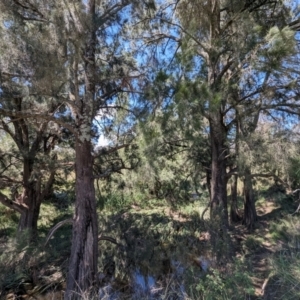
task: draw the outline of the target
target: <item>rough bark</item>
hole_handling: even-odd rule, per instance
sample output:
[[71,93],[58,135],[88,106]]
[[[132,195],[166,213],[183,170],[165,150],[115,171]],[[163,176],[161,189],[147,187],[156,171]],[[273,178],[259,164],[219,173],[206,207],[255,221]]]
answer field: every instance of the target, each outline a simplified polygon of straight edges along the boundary
[[[243,171],[244,179],[244,208],[243,223],[249,230],[253,230],[256,220],[257,222],[257,217],[255,205],[255,197],[254,197],[252,181],[251,166],[244,166],[244,173]],[[259,111],[253,115],[253,119],[249,123],[243,122],[239,117],[238,124],[238,128],[239,132],[245,140],[254,132],[257,126],[259,118],[260,113]],[[251,145],[250,143],[250,147],[252,147]]]
[[257,220],[257,215],[255,205],[255,200],[252,183],[251,171],[248,167],[245,171],[244,176],[244,209],[243,224],[251,231],[254,227],[255,223]]
[[[95,15],[95,1],[91,0],[87,2],[88,6],[88,13],[90,21],[89,29],[86,33],[86,43],[85,50],[83,54],[85,63],[84,67],[85,73],[85,90],[84,101],[81,101],[77,94],[77,101],[75,109],[79,107],[77,120],[78,134],[76,140],[75,149],[76,157],[75,161],[76,181],[75,192],[76,190],[75,212],[73,220],[72,240],[72,244],[67,281],[67,287],[64,299],[67,300],[81,299],[84,297],[89,297],[89,293],[95,282],[97,271],[98,245],[98,226],[94,183],[92,145],[91,138],[92,122],[95,111],[95,58],[96,38]],[[77,85],[75,90],[79,91],[79,86]]]
[[1,193],[0,194],[0,202],[4,205],[20,213],[20,217],[18,227],[18,237],[22,237],[24,232],[27,231],[27,235],[28,241],[33,241],[37,234],[37,227],[40,209],[41,204],[43,200],[48,193],[52,186],[54,181],[55,171],[52,172],[44,189],[41,192],[41,178],[33,181],[27,182],[23,189],[23,193],[20,195],[17,194],[10,198]]
[[232,247],[230,239],[228,235],[228,219],[227,196],[226,155],[227,151],[226,142],[226,129],[223,122],[221,113],[215,112],[214,118],[210,122],[211,153],[212,157],[211,168],[211,189],[210,212],[210,219],[211,221],[210,226],[211,242],[213,250],[216,256],[217,261],[221,261],[224,257],[226,260],[232,256]]
[[20,218],[18,226],[18,230],[19,236],[25,231],[27,231],[29,235],[30,240],[34,239],[37,235],[37,228],[39,215],[40,211],[40,207],[42,202],[49,193],[53,185],[55,176],[55,170],[52,171],[47,181],[43,190],[42,191],[42,187],[41,176],[32,181],[26,180],[26,184],[24,188],[23,194],[17,199],[19,203],[23,208],[20,212]]
[[18,202],[24,206],[25,208],[21,213],[19,222],[18,227],[19,237],[22,231],[28,230],[31,237],[33,237],[37,232],[37,222],[41,203],[39,187],[37,186],[40,184],[40,180],[35,182],[31,177],[33,169],[33,159],[30,158],[28,154],[27,157],[23,156],[23,193],[18,198]]
[[227,196],[227,192],[226,188],[227,184],[226,167],[226,158],[227,148],[225,143],[226,139],[226,129],[223,123],[222,116],[220,112],[215,112],[214,117],[210,120],[210,124],[211,154],[212,159],[211,164],[211,219],[221,219],[221,223],[223,226],[228,227],[228,219]]
[[231,198],[230,215],[230,219],[231,223],[236,223],[241,221],[242,219],[238,212],[237,193],[237,183],[238,179],[237,175],[234,175],[231,184]]
[[[210,101],[210,104],[208,116],[210,128],[211,154],[211,199],[210,203],[211,215],[211,219],[214,219],[221,227],[224,232],[228,226],[227,191],[226,190],[227,181],[226,172],[226,156],[227,150],[226,143],[227,133],[223,118],[223,100],[217,96],[221,89],[221,81],[223,72],[220,59],[213,51],[208,51],[207,55],[208,75],[208,83],[213,96]],[[220,39],[220,2],[219,0],[208,2],[211,10],[209,33],[211,47],[215,50],[215,45]],[[218,97],[215,100],[214,97]]]
[[18,227],[19,237],[24,231],[28,231],[31,238],[34,238],[37,234],[37,224],[40,210],[41,202],[41,197],[39,189],[40,182],[32,182],[25,188],[24,193],[22,205],[27,208],[21,213],[19,222]]
[[212,169],[208,168],[206,170],[206,183],[210,198],[211,200],[211,170]]
[[73,220],[72,245],[67,282],[67,289],[65,295],[65,299],[82,299],[82,296],[88,292],[89,288],[93,286],[97,269],[98,239],[97,219],[95,193],[92,167],[93,165],[92,146],[90,141],[85,140],[84,142],[76,141],[76,168],[76,195],[75,214]]

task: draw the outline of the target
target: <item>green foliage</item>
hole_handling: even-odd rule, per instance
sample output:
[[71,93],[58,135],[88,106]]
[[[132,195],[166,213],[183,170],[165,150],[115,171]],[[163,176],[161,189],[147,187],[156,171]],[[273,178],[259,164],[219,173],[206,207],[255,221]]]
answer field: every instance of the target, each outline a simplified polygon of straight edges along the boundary
[[48,204],[51,203],[55,205],[55,207],[63,211],[70,209],[73,205],[75,201],[75,196],[74,181],[69,179],[70,180],[62,180],[58,178],[57,179],[53,187],[53,193],[49,199],[47,199]]
[[300,277],[300,247],[299,249],[300,241],[300,224],[298,216],[291,216],[279,223],[273,224],[272,229],[273,234],[276,238],[277,244],[279,241],[282,247],[271,257],[271,263],[272,271],[267,285],[266,292],[270,299],[298,299],[300,296],[300,289],[299,285]]
[[[48,246],[46,250],[43,246],[43,241],[28,245],[28,237],[25,232],[19,239],[9,237],[5,244],[1,243],[0,246],[0,267],[2,271],[0,275],[0,297],[8,293],[16,295],[24,295],[29,294],[34,295],[38,294],[39,295],[48,290],[56,289],[58,286],[61,290],[61,283],[63,279],[63,272],[66,272],[66,265],[63,263],[69,254],[68,250],[66,254],[66,247],[70,248],[70,242],[58,251],[56,256],[52,246]],[[59,243],[57,239],[55,243]],[[67,235],[70,236],[70,231]]]
[[[118,243],[123,245],[119,247],[111,243],[105,241],[101,241],[101,248],[100,273],[105,266],[106,260],[114,260],[116,267],[116,277],[132,284],[131,274],[138,270],[145,276],[150,275],[163,281],[171,276],[170,272],[174,272],[174,277],[177,276],[175,267],[172,263],[177,262],[183,267],[191,265],[190,256],[193,254],[205,253],[206,245],[201,244],[198,238],[201,232],[205,230],[205,224],[199,219],[199,215],[194,213],[188,215],[179,211],[171,212],[169,208],[158,201],[149,202],[148,207],[143,208],[136,205],[133,207],[128,207],[118,212],[106,214],[102,213],[101,222],[101,233],[115,238]],[[195,203],[192,210],[194,212],[199,203]],[[196,272],[201,273],[199,266]],[[173,214],[180,218],[173,217]]]
[[234,300],[247,299],[249,296],[254,294],[254,290],[250,276],[250,274],[245,268],[239,261],[235,261],[231,270],[227,268],[226,273],[222,273],[216,269],[212,269],[211,272],[200,279],[200,283],[196,284],[196,293],[192,292],[193,296],[192,299],[214,300],[214,299],[219,300]]
[[268,52],[276,57],[276,59],[280,59],[282,57],[293,54],[295,50],[295,48],[294,31],[289,28],[288,26],[284,28],[281,30],[276,26],[271,28],[267,36],[266,35],[266,39],[268,42]]
[[98,208],[102,210],[103,209],[105,208],[106,210],[113,211],[119,211],[123,209],[134,202],[134,199],[129,199],[129,195],[125,195],[122,193],[113,192],[106,195],[105,196],[101,195],[98,198]]
[[294,250],[287,250],[277,254],[272,260],[272,266],[273,270],[272,275],[269,280],[267,290],[269,295],[274,299],[287,299],[285,300],[299,299],[300,295],[299,281],[300,279],[300,266],[299,268],[300,260],[300,252],[298,248]]
[[4,241],[6,237],[11,236],[16,232],[17,227],[19,218],[19,214],[16,212],[0,204],[0,239],[4,239]]
[[[214,263],[216,253],[212,252],[210,242],[198,239],[212,226],[209,220],[201,221],[199,216],[205,205],[199,200],[180,206],[180,210],[171,210],[163,201],[155,199],[149,200],[142,199],[142,194],[133,196],[134,200],[141,199],[133,203],[131,198],[127,198],[126,202],[122,202],[121,193],[117,197],[106,197],[107,203],[99,213],[100,221],[100,232],[102,236],[108,236],[115,239],[119,245],[103,240],[98,241],[101,251],[99,262],[99,273],[103,272],[108,264],[115,262],[115,274],[116,280],[113,284],[114,289],[121,290],[124,297],[133,297],[129,288],[133,286],[131,274],[139,269],[141,276],[152,276],[162,284],[161,289],[163,295],[170,297],[176,293],[184,286],[187,299],[227,299],[246,299],[254,294],[253,285],[250,277],[257,274],[250,273],[246,261],[242,258],[231,261],[224,261],[224,265],[219,266]],[[0,276],[1,287],[10,290],[17,290],[28,282],[32,282],[33,272],[45,272],[43,278],[48,280],[47,285],[51,282],[56,286],[60,287],[60,281],[56,281],[49,276],[56,270],[62,276],[66,271],[71,239],[71,226],[67,225],[58,229],[50,240],[46,248],[38,246],[29,247],[21,240],[15,242],[11,239],[1,245],[3,252],[0,258],[0,268],[5,270],[5,278]],[[276,241],[282,241],[288,245],[287,251],[281,252],[281,257],[275,255],[274,259],[280,259],[274,270],[278,272],[286,272],[279,281],[275,275],[269,279],[270,284],[274,284],[278,295],[284,292],[283,287],[290,288],[297,282],[287,273],[291,268],[293,276],[297,276],[297,266],[292,263],[298,264],[298,255],[290,254],[299,243],[299,227],[298,216],[288,218],[285,222],[274,222],[274,227],[270,228],[271,233],[276,231],[283,233],[273,237]],[[67,216],[65,210],[59,209],[50,202],[43,204],[40,226],[41,231],[47,233],[50,227],[60,221],[70,217],[72,212]],[[244,242],[243,250],[250,256],[254,253],[261,251],[262,239],[251,235]],[[213,262],[207,273],[194,263],[194,259],[202,256]],[[45,282],[38,281],[38,286],[46,288]],[[296,286],[294,296],[296,300],[298,291]],[[222,252],[226,245],[220,245]],[[270,192],[267,196],[272,197]],[[279,283],[283,286],[279,288]]]
[[165,83],[168,78],[169,78],[168,74],[161,70],[157,73],[155,80],[158,83]]
[[297,248],[300,243],[300,237],[299,226],[300,226],[297,215],[293,216],[289,215],[282,220],[278,222],[273,222],[271,225],[271,230],[272,234],[275,239],[276,242],[280,241],[283,242],[286,247],[291,248]]
[[249,254],[250,253],[257,251],[262,248],[262,242],[263,242],[261,238],[258,238],[253,236],[249,236],[243,243],[242,247],[243,247],[244,252]]
[[[193,255],[203,254],[218,258],[229,254],[230,242],[227,232],[220,233],[221,212],[217,211],[215,220],[199,219],[204,201],[208,203],[206,180],[222,161],[225,165],[223,176],[212,176],[212,183],[224,188],[227,183],[225,173],[231,169],[241,173],[246,169],[269,174],[296,188],[300,183],[297,140],[282,131],[292,131],[277,125],[286,123],[275,110],[286,113],[298,113],[298,105],[296,97],[298,69],[293,61],[295,46],[294,32],[281,24],[288,24],[289,8],[279,1],[274,7],[272,1],[258,1],[258,7],[248,1],[215,2],[211,1],[178,1],[173,12],[169,1],[146,1],[145,8],[137,1],[96,2],[96,12],[91,14],[86,1],[38,1],[24,6],[17,1],[4,0],[0,4],[0,52],[1,78],[0,87],[2,123],[0,140],[3,146],[0,151],[1,183],[7,188],[21,189],[22,182],[43,178],[41,188],[46,186],[46,178],[51,169],[57,169],[55,195],[42,204],[39,228],[44,235],[52,225],[70,215],[75,194],[74,184],[64,163],[74,160],[74,151],[56,145],[57,139],[71,149],[75,143],[69,137],[71,132],[80,138],[84,128],[86,139],[101,130],[110,141],[109,145],[94,152],[94,176],[101,178],[98,204],[103,219],[101,232],[114,237],[119,245],[103,241],[101,268],[111,256],[117,261],[117,276],[129,279],[129,273],[137,269],[144,273],[151,273],[158,277],[172,273],[172,260],[180,261],[186,269],[192,268],[195,276],[189,286],[203,299],[241,299],[250,294],[248,276],[237,262],[230,270],[229,277],[220,269],[214,268],[206,275],[198,268],[191,267],[187,252]],[[70,228],[59,230],[49,243],[51,255],[56,259],[68,252],[70,244]],[[27,236],[25,232],[12,248],[12,253],[23,252],[34,257],[41,255],[43,263],[52,264],[42,248],[33,249],[24,247]],[[1,238],[6,234],[12,235],[17,215],[0,206]],[[211,253],[207,250],[209,242],[203,245],[200,239],[201,233],[209,229],[219,237]],[[259,251],[262,241],[250,235],[242,244],[247,253]],[[13,259],[6,253],[0,260],[5,272],[11,266],[16,275],[31,267],[22,260],[23,270],[4,262]],[[30,157],[34,171],[24,181],[21,160]],[[277,226],[275,239],[285,238],[284,233],[289,237],[288,225]],[[214,148],[221,149],[213,169],[211,159]],[[210,136],[220,141],[220,145],[212,148]],[[200,201],[193,202],[191,195],[202,194]],[[143,111],[138,124],[132,116]],[[140,99],[131,95],[131,91],[141,93]],[[37,145],[35,152],[30,150],[27,144]],[[22,140],[17,141],[16,136],[27,132]],[[275,125],[269,121],[269,114],[273,119],[278,118]],[[213,119],[221,126],[211,127]],[[282,202],[284,197],[279,196],[273,201]],[[137,98],[136,110],[130,108]],[[31,118],[33,113],[41,114],[39,118]],[[90,125],[96,120],[100,126]],[[12,279],[13,285],[20,279]],[[239,131],[240,137],[233,136]],[[268,114],[263,119],[260,114]]]

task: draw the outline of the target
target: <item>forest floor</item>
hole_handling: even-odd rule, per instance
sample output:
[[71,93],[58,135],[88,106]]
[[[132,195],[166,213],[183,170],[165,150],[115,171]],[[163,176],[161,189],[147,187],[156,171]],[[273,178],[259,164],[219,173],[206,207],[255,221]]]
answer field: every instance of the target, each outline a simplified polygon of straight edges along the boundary
[[273,202],[265,202],[263,206],[261,206],[257,209],[258,219],[255,230],[250,233],[242,224],[235,227],[235,237],[237,240],[242,241],[240,249],[237,252],[237,256],[243,257],[242,256],[246,247],[247,248],[245,257],[251,269],[251,277],[255,291],[254,295],[252,295],[251,299],[257,299],[269,297],[266,294],[266,289],[268,282],[270,273],[272,268],[270,264],[270,258],[276,251],[280,251],[280,244],[273,240],[272,236],[270,233],[270,220],[272,223],[272,218],[269,217],[280,207]]
[[[192,201],[176,208],[170,208],[165,202],[156,200],[127,203],[114,208],[114,204],[99,212],[99,225],[101,233],[99,239],[99,281],[95,297],[86,299],[206,299],[234,299],[300,299],[300,223],[298,214],[293,214],[298,204],[296,199],[277,191],[267,190],[257,194],[257,203],[258,220],[255,228],[251,233],[241,224],[235,224],[230,231],[230,238],[234,252],[234,258],[228,258],[229,248],[227,242],[223,240],[212,249],[209,231],[211,224],[209,219],[201,220],[200,216],[205,206],[200,201]],[[45,246],[45,238],[51,227],[72,215],[72,205],[68,206],[58,201],[43,203],[39,225],[40,237],[37,245],[29,248],[22,239],[14,239],[17,217],[4,208],[0,206],[0,271],[0,299],[10,300],[17,299],[60,299],[63,293],[70,249],[71,225],[65,225],[57,230]],[[109,236],[110,240],[103,238]]]
[[300,299],[300,292],[299,288],[300,282],[300,268],[290,269],[291,265],[298,264],[300,252],[299,245],[300,230],[299,223],[299,216],[294,214],[298,204],[289,197],[281,193],[275,193],[264,197],[256,203],[258,219],[254,231],[248,232],[244,226],[240,225],[235,227],[235,236],[241,243],[240,251],[237,251],[237,255],[244,256],[250,269],[250,275],[255,291],[250,299]]

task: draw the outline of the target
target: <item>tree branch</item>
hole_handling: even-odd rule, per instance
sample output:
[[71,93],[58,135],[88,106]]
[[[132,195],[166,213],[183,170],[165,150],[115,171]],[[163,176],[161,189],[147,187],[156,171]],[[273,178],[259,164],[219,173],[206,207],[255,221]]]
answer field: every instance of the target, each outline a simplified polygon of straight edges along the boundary
[[[99,153],[97,154],[101,155],[105,155],[113,153],[119,150],[120,149],[130,146],[132,144],[122,144],[124,145],[120,145],[118,146],[112,147],[108,149],[105,147],[99,149],[98,151]],[[96,156],[97,158],[97,155]]]
[[2,114],[6,116],[17,118],[30,118],[43,119],[48,121],[52,121],[58,124],[67,129],[75,135],[76,138],[78,134],[75,130],[74,127],[69,124],[66,123],[60,119],[55,117],[51,115],[30,113],[13,112],[9,110],[7,110],[0,108],[0,114]]
[[0,202],[7,207],[8,207],[20,213],[22,213],[28,209],[28,208],[25,204],[21,204],[15,201],[13,201],[7,197],[7,196],[0,192]]
[[[58,229],[63,226],[68,224],[73,225],[73,220],[71,219],[67,219],[58,223],[52,228],[51,229],[48,234],[46,238],[46,240],[44,244],[44,248],[46,246],[51,238]],[[108,241],[120,247],[124,248],[124,246],[116,241],[117,240],[113,238],[108,236],[104,236],[100,234],[98,237],[99,242],[100,241],[102,240]]]

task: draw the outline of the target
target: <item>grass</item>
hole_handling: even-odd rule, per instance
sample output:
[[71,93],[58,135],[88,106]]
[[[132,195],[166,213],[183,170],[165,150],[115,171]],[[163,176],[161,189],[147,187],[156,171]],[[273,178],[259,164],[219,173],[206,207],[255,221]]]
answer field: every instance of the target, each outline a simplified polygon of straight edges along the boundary
[[273,299],[300,299],[300,285],[299,281],[300,277],[300,249],[294,249],[290,249],[281,251],[272,257],[271,261],[272,271],[269,281],[268,286],[268,292],[269,296]]
[[2,214],[8,210],[4,206],[0,205],[1,222],[5,230],[1,231],[0,236],[0,299],[7,299],[3,295],[10,295],[12,300],[23,295],[28,296],[41,295],[47,291],[53,291],[54,294],[56,289],[61,289],[64,281],[67,268],[67,259],[70,253],[70,240],[71,228],[61,228],[61,232],[58,233],[54,240],[50,241],[46,248],[44,246],[44,240],[48,231],[58,219],[64,218],[66,214],[71,212],[71,209],[67,210],[61,210],[49,202],[44,202],[41,207],[41,212],[38,224],[39,230],[39,238],[35,244],[31,245],[26,244],[28,240],[26,232],[16,239],[16,230],[18,222],[18,215],[13,213],[13,219],[10,214]]
[[300,299],[300,223],[299,216],[292,216],[290,215],[280,222],[271,224],[271,228],[273,233],[272,237],[276,242],[281,244],[281,248],[270,257],[270,264],[272,268],[268,284],[268,293],[270,299]]
[[[249,233],[239,224],[231,233],[236,255],[233,260],[227,257],[221,242],[218,247],[223,258],[217,261],[210,242],[209,230],[212,225],[208,218],[201,220],[200,216],[205,206],[203,199],[188,202],[172,208],[163,200],[151,199],[142,202],[140,196],[130,199],[116,195],[99,199],[99,230],[102,234],[115,239],[119,245],[103,240],[98,241],[100,250],[98,265],[100,280],[99,289],[104,299],[109,299],[113,293],[119,299],[203,299],[260,299],[299,299],[300,261],[300,222],[297,215],[291,216],[297,204],[290,197],[283,194],[263,191],[257,204],[260,216],[255,232]],[[0,245],[0,289],[3,294],[46,294],[50,290],[52,294],[64,288],[71,243],[71,226],[64,226],[56,231],[46,248],[43,247],[43,241],[50,228],[60,221],[69,218],[72,214],[72,201],[65,203],[59,196],[53,201],[47,201],[42,205],[39,226],[40,239],[34,247],[29,247],[21,240],[14,239],[17,219],[10,211],[0,205],[2,227]],[[257,292],[265,281],[264,295],[259,296]],[[262,262],[266,265],[263,271],[257,267]],[[258,282],[255,286],[255,277]]]

